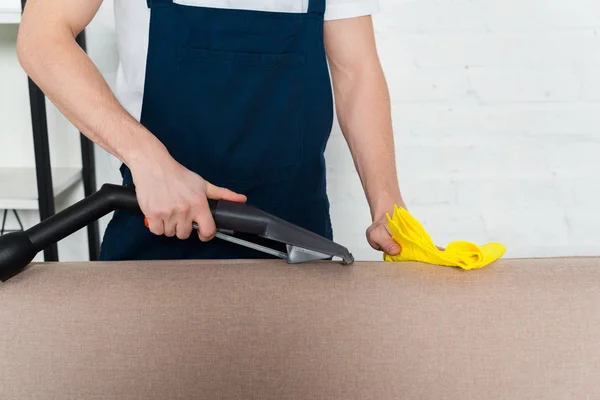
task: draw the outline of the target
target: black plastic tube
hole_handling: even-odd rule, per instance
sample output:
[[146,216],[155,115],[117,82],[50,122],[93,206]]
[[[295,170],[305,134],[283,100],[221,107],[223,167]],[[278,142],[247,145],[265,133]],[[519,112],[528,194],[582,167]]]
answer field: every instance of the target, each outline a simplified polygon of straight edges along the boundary
[[0,236],[0,281],[4,282],[20,272],[32,261],[36,254],[48,247],[54,245],[61,240],[111,212],[117,209],[135,211],[140,211],[134,188],[115,185],[105,184],[100,190],[77,203],[60,212],[55,214],[29,229],[22,232],[16,232]]
[[136,197],[135,191],[133,187],[126,187],[106,184],[100,190],[77,203],[34,226],[27,231],[32,243],[37,249],[44,248],[49,245],[58,242],[71,234],[89,225],[91,221],[95,221],[115,210],[125,210],[141,212]]

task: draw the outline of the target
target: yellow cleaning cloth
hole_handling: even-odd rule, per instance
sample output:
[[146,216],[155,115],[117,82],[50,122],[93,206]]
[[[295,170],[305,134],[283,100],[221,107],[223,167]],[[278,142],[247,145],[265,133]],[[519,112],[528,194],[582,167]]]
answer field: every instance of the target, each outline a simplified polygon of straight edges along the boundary
[[481,268],[488,265],[502,257],[506,250],[503,244],[497,243],[489,243],[481,246],[464,241],[457,241],[449,244],[444,251],[438,249],[422,226],[406,209],[395,206],[393,218],[387,215],[389,228],[395,241],[399,243],[402,248],[401,253],[395,256],[384,254],[384,261],[388,262],[403,261],[414,261],[443,266],[458,267],[467,270]]

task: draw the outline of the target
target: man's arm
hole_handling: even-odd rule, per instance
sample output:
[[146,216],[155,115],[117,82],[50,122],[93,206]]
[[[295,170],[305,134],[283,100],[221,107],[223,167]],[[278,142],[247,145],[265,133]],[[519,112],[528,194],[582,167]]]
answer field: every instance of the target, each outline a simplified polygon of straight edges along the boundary
[[370,207],[373,224],[369,229],[367,235],[369,242],[375,249],[385,251],[389,254],[396,254],[401,250],[396,242],[392,240],[387,229],[386,213],[392,213],[394,204],[404,208],[404,203],[399,188],[396,167],[392,126],[390,98],[387,85],[377,53],[371,16],[348,19],[327,21],[324,30],[326,48],[332,76],[338,117],[342,131],[349,146]]
[[83,52],[74,39],[93,18],[103,0],[74,1],[70,0],[29,0],[21,23],[17,45],[17,50],[20,62],[25,70],[63,114],[81,131],[92,140],[124,162],[134,165],[143,158],[142,154],[161,149],[161,144],[123,109],[116,99],[102,76],[88,56]]
[[24,69],[57,107],[83,134],[128,165],[132,172],[136,186],[136,191],[141,208],[148,218],[152,233],[187,238],[192,232],[192,220],[200,224],[199,234],[202,240],[209,240],[214,234],[215,227],[208,206],[206,197],[225,198],[234,201],[245,201],[244,197],[211,185],[200,177],[182,166],[172,158],[163,144],[128,113],[119,103],[95,65],[75,41],[76,36],[88,25],[100,7],[102,0],[28,0],[20,27],[17,48],[18,57]]

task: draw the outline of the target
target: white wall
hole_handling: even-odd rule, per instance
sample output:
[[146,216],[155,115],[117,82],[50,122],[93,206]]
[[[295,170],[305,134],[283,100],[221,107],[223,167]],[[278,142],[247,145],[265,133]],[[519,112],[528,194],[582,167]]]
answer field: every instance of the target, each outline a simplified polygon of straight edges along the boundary
[[[424,224],[439,245],[455,240],[468,240],[476,242],[501,241],[508,247],[507,257],[579,255],[597,255],[600,251],[600,212],[594,199],[600,194],[600,182],[596,177],[600,162],[595,156],[600,150],[600,49],[600,3],[595,0],[437,0],[381,0],[382,10],[375,18],[379,50],[392,95],[396,142],[401,187],[410,210]],[[380,259],[379,254],[369,249],[363,237],[370,220],[366,202],[341,133],[336,128],[328,148],[330,194],[337,241],[349,246],[359,259]],[[112,86],[114,82],[117,58],[115,49],[111,2],[107,0],[88,31],[89,52]],[[117,164],[107,155],[98,149],[98,181],[118,181]],[[11,103],[11,115],[27,114],[25,97],[18,93],[16,103],[0,98],[2,109]],[[82,240],[69,242],[67,252],[75,260],[84,246]],[[0,156],[5,157],[5,125],[4,117],[0,129]],[[24,129],[22,118],[8,123]],[[19,70],[10,66],[10,75],[19,77]],[[9,90],[19,92],[11,78]],[[73,155],[68,152],[61,157],[70,161]],[[3,64],[2,85],[6,82]]]
[[600,162],[596,156],[600,149],[600,39],[596,31],[600,26],[600,3],[593,0],[507,0],[445,1],[423,0],[406,3],[384,0],[377,26],[380,49],[392,91],[401,181],[409,206],[442,243],[461,238],[477,241],[499,240],[507,244],[509,256],[587,255],[600,253],[600,214],[595,199],[600,193],[600,182],[596,177]]
[[[423,0],[413,1],[381,0],[382,11],[375,17],[379,50],[391,90],[401,188],[411,211],[426,227],[439,245],[461,239],[479,242],[500,241],[506,244],[509,257],[534,256],[591,255],[600,253],[600,214],[596,200],[600,192],[600,182],[597,178],[600,164],[600,76],[600,3],[592,0],[563,1],[559,0]],[[338,131],[329,148],[335,222],[339,240],[352,246],[362,258],[375,256],[361,240],[368,219],[358,181],[352,173],[349,156],[343,152],[343,142]]]

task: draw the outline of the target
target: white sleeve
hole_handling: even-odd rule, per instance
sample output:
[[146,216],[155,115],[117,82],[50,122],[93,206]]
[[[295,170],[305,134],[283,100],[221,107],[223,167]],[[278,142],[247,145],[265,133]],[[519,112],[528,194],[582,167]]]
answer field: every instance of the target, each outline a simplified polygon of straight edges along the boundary
[[327,0],[326,7],[325,20],[330,20],[350,18],[368,15],[371,15],[379,11],[379,0]]

